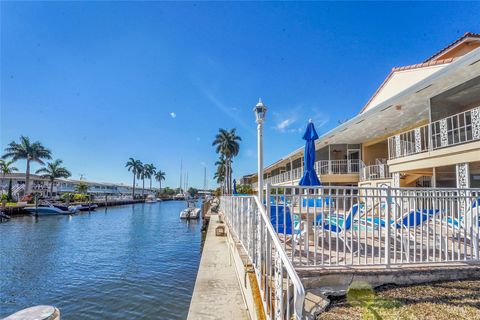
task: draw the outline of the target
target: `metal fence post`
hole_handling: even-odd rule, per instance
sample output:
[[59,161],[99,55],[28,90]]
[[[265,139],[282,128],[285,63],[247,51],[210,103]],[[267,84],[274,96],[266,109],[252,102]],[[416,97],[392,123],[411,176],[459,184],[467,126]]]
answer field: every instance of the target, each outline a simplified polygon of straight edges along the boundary
[[390,205],[392,198],[392,192],[391,187],[387,187],[386,208],[386,215],[385,219],[386,223],[385,232],[385,240],[384,238],[385,244],[385,263],[388,267],[390,264],[390,238],[391,234],[390,230],[391,210],[391,205]]

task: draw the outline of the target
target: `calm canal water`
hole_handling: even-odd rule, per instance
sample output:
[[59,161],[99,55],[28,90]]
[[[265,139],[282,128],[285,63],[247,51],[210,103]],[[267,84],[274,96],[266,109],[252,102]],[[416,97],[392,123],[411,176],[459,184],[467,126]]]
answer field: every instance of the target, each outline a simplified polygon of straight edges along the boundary
[[138,204],[105,209],[99,208],[96,212],[84,213],[74,216],[30,217],[15,218],[6,223],[0,223],[0,318],[32,305],[46,304],[58,306],[62,313],[62,320],[77,319],[186,319],[201,255],[201,221],[188,223],[179,220],[179,211],[185,207],[185,202],[172,201],[153,204]]

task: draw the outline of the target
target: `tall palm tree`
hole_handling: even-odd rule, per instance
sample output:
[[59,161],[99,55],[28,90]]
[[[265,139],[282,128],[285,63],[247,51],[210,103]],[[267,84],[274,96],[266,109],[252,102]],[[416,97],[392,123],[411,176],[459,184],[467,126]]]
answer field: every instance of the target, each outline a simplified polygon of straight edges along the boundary
[[43,146],[40,141],[31,142],[29,137],[24,136],[20,136],[20,143],[12,141],[5,150],[5,153],[2,158],[5,159],[11,157],[13,161],[21,160],[26,160],[26,175],[25,190],[25,194],[29,194],[30,171],[30,166],[31,162],[36,162],[42,165],[44,165],[43,159],[51,159],[51,151]]
[[155,179],[159,182],[159,186],[160,192],[161,194],[162,186],[162,180],[165,180],[166,176],[165,172],[164,172],[160,170],[158,170],[155,175]]
[[238,155],[240,148],[239,141],[243,140],[236,133],[236,129],[227,130],[220,128],[214,140],[211,145],[216,147],[216,152],[224,156],[226,161],[226,174],[225,174],[227,185],[226,189],[228,194],[232,193],[231,192],[231,183],[232,171],[231,164],[234,157]]
[[50,185],[50,196],[54,195],[53,194],[53,187],[55,180],[55,179],[62,178],[67,178],[71,176],[71,173],[66,168],[62,166],[63,161],[59,159],[54,160],[56,161],[51,162],[47,162],[46,166],[36,171],[36,174],[42,174],[42,176],[49,179]]
[[126,167],[128,168],[128,171],[132,172],[133,176],[132,198],[134,199],[135,197],[135,180],[140,177],[140,173],[142,169],[143,171],[143,165],[141,161],[140,160],[136,160],[133,158],[129,158],[125,166]]
[[146,164],[145,166],[146,176],[144,176],[150,180],[150,191],[152,188],[152,177],[154,177],[156,172],[156,167],[152,164]]

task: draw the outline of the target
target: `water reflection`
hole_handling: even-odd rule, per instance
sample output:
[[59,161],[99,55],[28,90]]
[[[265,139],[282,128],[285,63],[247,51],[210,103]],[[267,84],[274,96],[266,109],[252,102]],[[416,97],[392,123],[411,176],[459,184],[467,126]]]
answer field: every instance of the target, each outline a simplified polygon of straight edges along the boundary
[[199,263],[201,246],[201,221],[184,222],[179,219],[179,211],[185,207],[183,202],[164,202],[153,204],[141,204],[124,206],[83,213],[75,216],[29,217],[16,218],[7,223],[0,224],[0,233],[3,245],[0,255],[2,274],[0,278],[0,318],[23,308],[36,304],[50,304],[58,306],[62,312],[62,319],[131,319],[135,318],[158,319],[182,319],[186,317]]

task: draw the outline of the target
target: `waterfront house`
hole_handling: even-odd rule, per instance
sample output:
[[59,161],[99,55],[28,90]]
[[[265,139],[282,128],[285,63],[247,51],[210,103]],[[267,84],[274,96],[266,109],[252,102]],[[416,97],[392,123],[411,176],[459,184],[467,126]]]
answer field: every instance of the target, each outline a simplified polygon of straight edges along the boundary
[[[75,192],[77,186],[81,183],[88,185],[88,193],[99,198],[104,199],[105,195],[117,197],[131,197],[132,191],[132,186],[123,184],[113,183],[107,183],[84,180],[68,179],[60,178],[55,180],[53,188],[53,194],[50,195],[50,183],[49,179],[35,174],[31,174],[30,179],[32,186],[32,192],[40,193],[42,196],[60,196],[65,193],[71,193]],[[6,174],[0,185],[0,190],[5,193],[7,192],[9,181],[12,178],[12,193],[15,198],[20,198],[24,195],[25,187],[25,173],[12,173],[10,174]],[[148,195],[153,195],[158,189],[153,187],[151,191],[146,187],[143,194]],[[135,189],[135,196],[142,196],[142,187],[138,185]]]
[[[480,34],[467,33],[425,60],[413,65],[394,67],[357,115],[321,136],[316,142],[316,158],[315,169],[323,185],[301,187],[299,181],[303,174],[304,147],[294,150],[263,169],[267,199],[263,202],[256,196],[222,196],[221,208],[233,240],[238,242],[239,256],[248,256],[246,266],[253,265],[258,290],[262,299],[263,312],[273,319],[289,319],[293,314],[296,319],[313,318],[329,304],[325,296],[343,294],[354,281],[368,282],[372,287],[388,283],[409,284],[421,282],[478,278],[480,262]],[[258,175],[253,173],[239,180],[257,188]]]
[[[383,82],[358,114],[320,137],[316,142],[316,171],[324,185],[366,186],[433,187],[480,187],[480,34],[467,33],[419,64],[394,67]],[[265,182],[274,185],[296,185],[303,174],[303,146],[265,168]],[[241,181],[256,186],[257,176],[253,174],[242,177]]]

